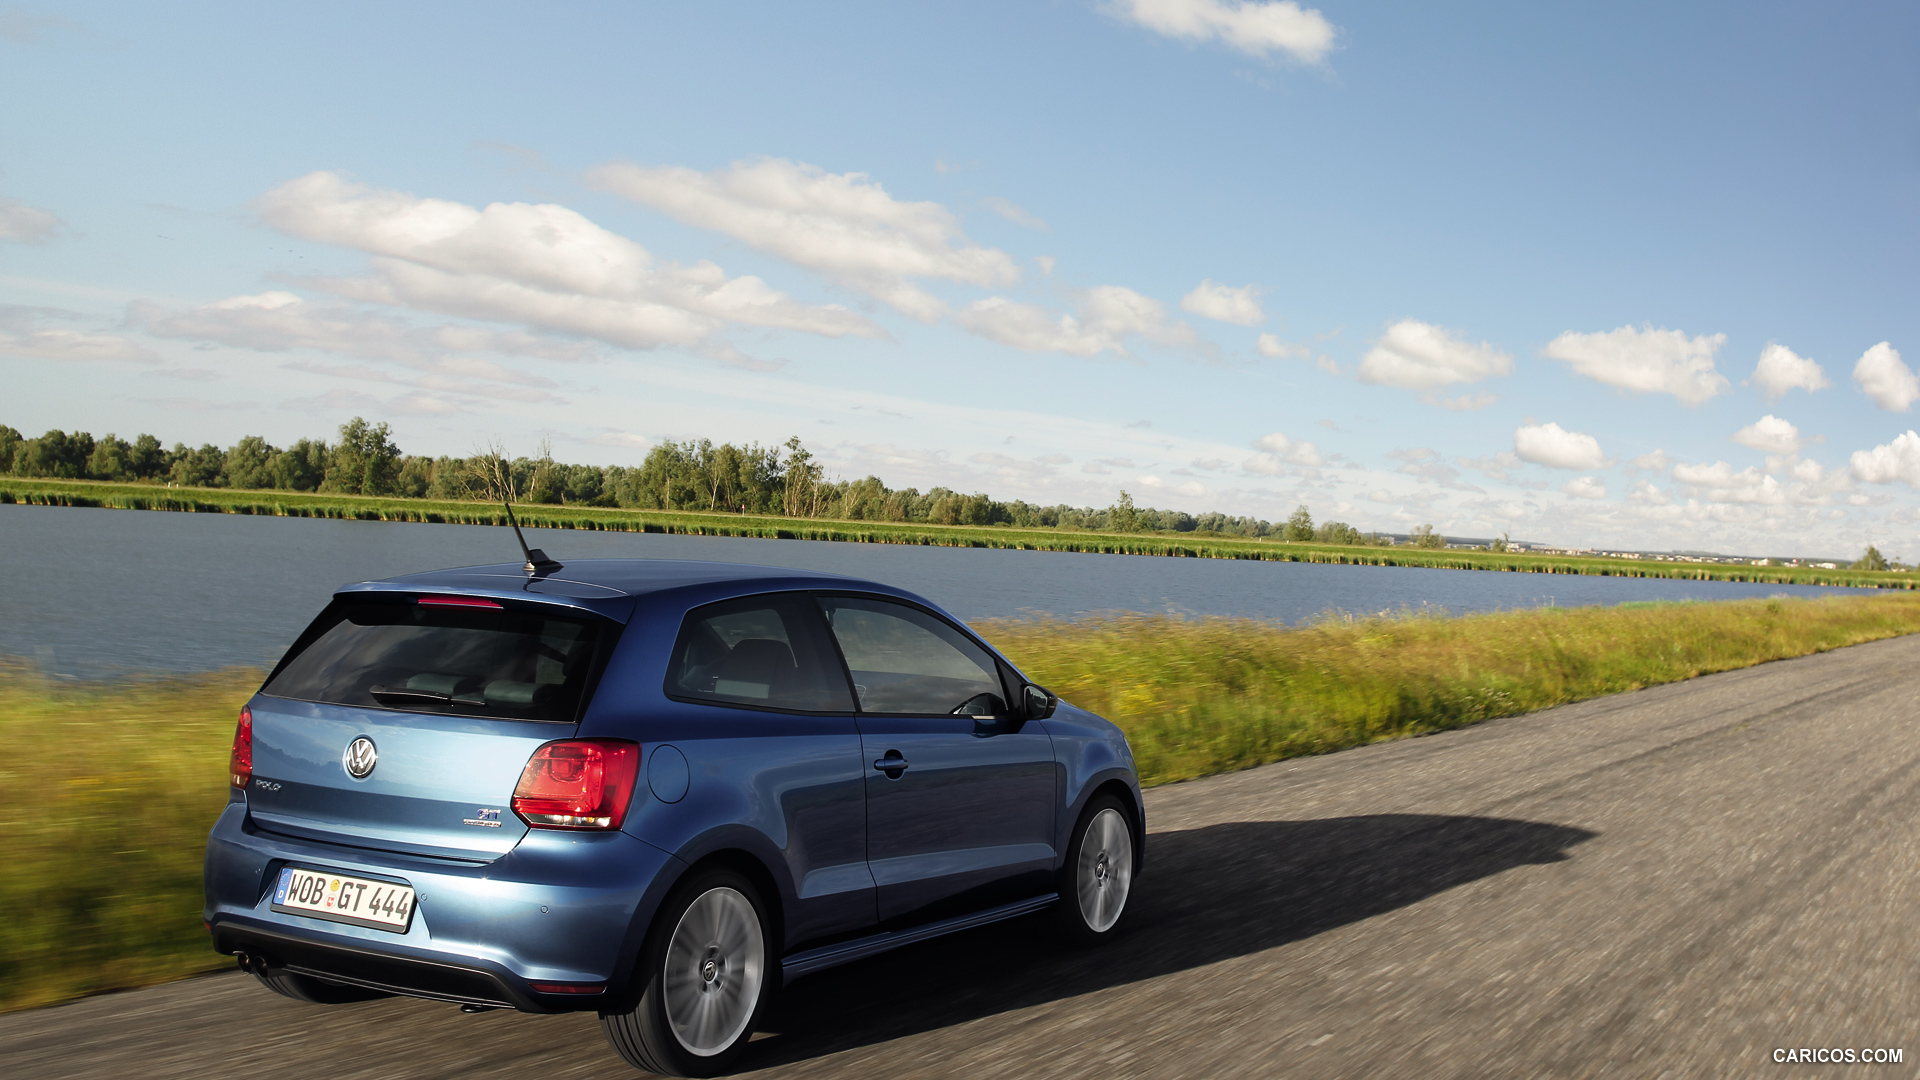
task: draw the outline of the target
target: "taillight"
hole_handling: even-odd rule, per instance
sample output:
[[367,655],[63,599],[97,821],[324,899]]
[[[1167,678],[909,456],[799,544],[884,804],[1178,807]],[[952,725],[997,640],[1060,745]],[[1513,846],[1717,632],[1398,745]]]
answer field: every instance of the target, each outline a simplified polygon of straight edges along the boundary
[[239,716],[230,754],[230,786],[245,789],[250,782],[253,764],[252,741],[252,719],[250,706],[243,706]]
[[483,598],[466,596],[422,596],[415,602],[422,606],[491,609],[497,610],[502,609],[502,605],[494,601]]
[[556,741],[536,749],[522,773],[511,803],[513,811],[531,827],[596,830],[612,830],[621,827],[633,793],[641,749],[638,743],[622,740],[593,739]]

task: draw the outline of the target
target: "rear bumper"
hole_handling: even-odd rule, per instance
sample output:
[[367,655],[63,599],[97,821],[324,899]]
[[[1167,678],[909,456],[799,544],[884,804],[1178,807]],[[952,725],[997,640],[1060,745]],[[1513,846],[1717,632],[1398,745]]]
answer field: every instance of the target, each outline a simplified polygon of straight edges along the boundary
[[[545,1012],[595,1008],[622,995],[644,932],[663,894],[683,868],[671,855],[624,833],[531,832],[511,853],[486,863],[434,859],[310,841],[264,832],[249,824],[243,803],[230,803],[209,836],[205,868],[205,918],[219,953],[247,953],[267,966],[411,996]],[[271,911],[271,889],[284,865],[407,882],[418,894],[412,925],[403,934]],[[533,984],[604,984],[602,994],[542,994]]]
[[283,928],[260,925],[249,919],[225,917],[213,926],[214,948],[222,954],[239,954],[270,970],[282,970],[408,996],[452,1002],[514,1008],[534,1012],[557,1011],[555,1007],[581,1007],[587,995],[574,995],[559,1003],[533,991],[521,980],[496,965],[477,965],[469,958],[452,959],[427,955],[412,955],[390,946],[380,951],[352,941],[324,939],[323,935],[290,933]]

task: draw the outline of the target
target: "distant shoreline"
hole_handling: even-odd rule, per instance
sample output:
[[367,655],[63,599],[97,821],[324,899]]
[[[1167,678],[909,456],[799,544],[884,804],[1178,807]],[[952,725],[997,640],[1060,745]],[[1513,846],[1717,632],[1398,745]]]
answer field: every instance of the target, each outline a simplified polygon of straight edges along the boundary
[[[1411,547],[1347,546],[1176,533],[1104,533],[998,526],[934,526],[912,523],[831,520],[689,511],[642,510],[528,503],[514,508],[521,525],[529,527],[827,541],[1317,563],[1910,590],[1920,587],[1920,575],[1905,572],[1645,561],[1597,556],[1570,556]],[[187,488],[133,483],[0,477],[0,504],[38,505],[499,526],[508,524],[505,512],[493,503],[219,488]]]

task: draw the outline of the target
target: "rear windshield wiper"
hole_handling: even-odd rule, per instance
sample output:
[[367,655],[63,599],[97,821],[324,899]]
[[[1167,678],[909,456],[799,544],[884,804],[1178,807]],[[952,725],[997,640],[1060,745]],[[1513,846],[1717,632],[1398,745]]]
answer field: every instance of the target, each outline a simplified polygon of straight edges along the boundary
[[373,685],[368,688],[368,693],[386,704],[390,698],[399,702],[412,701],[428,701],[442,703],[483,706],[487,703],[483,698],[475,696],[456,696],[428,690],[399,687],[389,687],[382,685]]

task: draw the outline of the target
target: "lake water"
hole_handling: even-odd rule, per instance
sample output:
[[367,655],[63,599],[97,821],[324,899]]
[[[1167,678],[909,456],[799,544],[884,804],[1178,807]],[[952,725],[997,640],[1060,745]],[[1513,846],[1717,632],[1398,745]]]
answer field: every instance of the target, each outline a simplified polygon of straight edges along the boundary
[[[33,658],[51,673],[91,678],[133,671],[189,671],[272,663],[342,583],[455,566],[520,560],[511,530],[490,527],[0,505],[0,653]],[[1124,611],[1244,616],[1295,623],[1332,609],[1361,614],[1426,606],[1457,613],[1539,606],[1853,592],[1823,587],[1466,571],[529,529],[528,541],[558,559],[620,557],[717,560],[843,573],[892,583],[930,598],[963,618]]]

